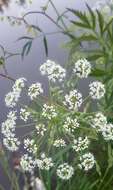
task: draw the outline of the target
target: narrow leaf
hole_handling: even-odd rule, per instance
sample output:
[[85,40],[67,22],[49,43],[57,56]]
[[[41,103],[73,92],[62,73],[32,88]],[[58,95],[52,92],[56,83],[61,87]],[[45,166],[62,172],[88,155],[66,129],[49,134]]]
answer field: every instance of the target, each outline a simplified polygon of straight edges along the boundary
[[48,56],[48,45],[46,36],[44,36],[43,39],[44,45],[46,56],[47,58]]
[[90,14],[92,23],[92,28],[95,29],[96,25],[96,20],[94,12],[92,10],[86,2],[86,5]]
[[27,56],[30,50],[32,45],[32,41],[28,41],[23,47],[23,48],[21,55],[23,59],[25,55],[26,56]]

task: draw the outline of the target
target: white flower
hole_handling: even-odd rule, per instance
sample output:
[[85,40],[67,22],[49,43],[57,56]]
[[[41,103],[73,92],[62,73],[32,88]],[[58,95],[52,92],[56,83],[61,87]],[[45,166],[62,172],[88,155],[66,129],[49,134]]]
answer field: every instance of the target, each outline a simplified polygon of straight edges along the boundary
[[93,168],[94,164],[95,164],[95,160],[93,154],[91,153],[85,153],[84,155],[80,156],[80,164],[78,166],[79,168],[84,170],[87,171]]
[[35,160],[30,156],[28,154],[24,154],[21,158],[20,163],[21,168],[25,171],[29,172],[33,172],[31,171],[35,168],[36,164]]
[[52,168],[54,164],[51,157],[46,157],[44,152],[41,156],[41,159],[37,159],[36,162],[39,169],[44,170],[50,170],[51,168],[51,166]]
[[75,138],[73,144],[72,148],[77,152],[82,151],[88,148],[89,144],[89,141],[87,137],[83,138],[84,137],[78,137],[76,140]]
[[54,141],[53,146],[54,146],[58,148],[59,147],[65,147],[66,146],[66,142],[62,139],[58,139]]
[[25,149],[30,153],[36,154],[37,152],[37,148],[38,150],[36,143],[35,145],[35,141],[36,140],[27,138],[25,139],[24,140],[24,149]]
[[74,118],[68,117],[67,117],[64,123],[63,127],[66,132],[70,133],[74,133],[75,129],[79,127],[79,124],[76,118],[72,119]]
[[16,80],[12,88],[13,88],[14,93],[15,92],[19,91],[19,93],[22,89],[23,87],[24,89],[25,85],[26,79],[24,78],[20,78]]
[[22,108],[20,110],[20,117],[23,121],[28,122],[26,121],[30,118],[30,114],[32,114],[26,110],[28,109]]
[[79,59],[75,64],[74,71],[78,77],[83,78],[87,78],[88,76],[91,72],[91,64],[85,59]]
[[59,165],[57,169],[57,176],[60,178],[64,180],[68,180],[73,176],[74,172],[74,171],[73,167],[67,164],[68,163],[64,163],[60,165]]
[[80,93],[75,89],[75,90],[70,91],[68,95],[67,93],[65,96],[65,100],[64,104],[68,106],[70,110],[71,109],[76,110],[81,106],[82,102],[82,94]]
[[103,129],[101,131],[103,136],[106,141],[108,141],[113,140],[113,124],[109,123],[109,124],[104,125]]
[[5,96],[5,102],[7,107],[11,107],[12,109],[15,105],[16,107],[16,104],[20,96],[20,92],[12,92],[14,91],[10,92]]
[[41,94],[42,93],[43,93],[42,85],[40,83],[37,83],[33,84],[29,87],[28,92],[28,97],[29,95],[32,101],[34,99],[37,98],[37,96]]
[[16,117],[16,111],[10,111],[7,116],[7,117],[6,121],[2,123],[1,128],[1,133],[6,137],[10,137],[11,136],[11,132],[12,134],[15,130],[16,124],[17,115]]
[[89,94],[92,98],[93,99],[100,99],[104,96],[105,92],[105,88],[104,84],[100,83],[102,82],[96,81],[91,83],[90,84],[89,86],[90,90]]
[[60,83],[65,77],[66,75],[66,72],[64,68],[57,64],[53,61],[49,60],[48,59],[45,63],[40,66],[40,70],[42,75],[47,75],[50,81],[55,82],[56,82],[57,79]]
[[91,127],[95,128],[98,132],[99,131],[103,130],[104,127],[107,123],[107,118],[100,112],[96,113],[97,114],[93,117],[91,117],[90,123]]
[[44,117],[49,119],[50,121],[53,117],[54,119],[57,115],[55,108],[53,105],[49,105],[45,104],[43,106],[42,112],[42,116],[44,116]]
[[20,141],[19,142],[18,138],[15,137],[14,133],[10,133],[10,137],[8,134],[8,136],[3,138],[3,143],[4,145],[8,150],[13,152],[18,150],[19,149]]
[[38,124],[37,126],[36,124],[36,128],[35,126],[37,134],[43,136],[44,136],[44,135],[47,130],[46,126],[43,124]]

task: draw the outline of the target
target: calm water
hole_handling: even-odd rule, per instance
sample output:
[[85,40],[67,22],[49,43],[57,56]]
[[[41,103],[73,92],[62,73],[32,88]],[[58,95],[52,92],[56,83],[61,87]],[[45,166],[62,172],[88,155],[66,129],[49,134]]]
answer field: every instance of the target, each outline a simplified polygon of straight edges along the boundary
[[[33,44],[32,50],[31,50],[30,54],[26,57],[25,58],[23,62],[22,62],[20,57],[18,56],[9,59],[6,64],[6,67],[9,75],[15,78],[17,78],[24,77],[28,79],[28,83],[30,84],[37,81],[42,82],[46,89],[47,84],[46,79],[41,76],[38,70],[39,66],[45,61],[45,56],[44,49],[42,41],[42,39],[37,39]],[[13,52],[19,52],[22,47],[24,43],[24,41],[18,42],[16,42],[17,39],[22,36],[26,35],[26,31],[24,25],[16,27],[15,26],[13,27],[8,24],[8,22],[0,22],[0,44],[2,44],[8,51]],[[51,35],[47,37],[49,46],[49,58],[54,60],[61,64],[65,64],[66,61],[68,56],[68,52],[65,50],[61,48],[61,44],[67,41],[67,39],[64,35],[60,34],[56,34],[58,35]],[[23,11],[35,10],[40,10],[40,7],[44,5],[45,1],[43,0],[33,0],[33,4],[29,7],[23,6],[18,6],[13,3],[15,1],[11,0],[7,8],[3,8],[4,12],[3,15],[9,15],[18,16]],[[0,78],[0,123],[4,120],[7,114],[7,108],[5,107],[4,100],[4,96],[11,90],[12,82],[2,78]],[[78,0],[80,1],[72,0],[54,0],[54,2],[60,13],[64,11],[66,7],[72,7],[76,9],[84,9],[85,7],[85,0]],[[39,26],[41,26],[45,32],[49,32],[58,31],[58,30],[55,25],[50,22],[49,20],[42,16],[38,15],[38,17],[34,16],[33,15],[30,19],[35,25],[38,21]],[[48,12],[49,16],[55,17],[55,13],[51,7],[49,7]],[[2,174],[0,177],[0,183],[2,182],[4,184],[6,183],[5,179]],[[95,0],[87,0],[87,1],[90,5],[94,5]],[[0,72],[1,74],[3,71],[1,67]],[[6,189],[8,189],[7,186]]]

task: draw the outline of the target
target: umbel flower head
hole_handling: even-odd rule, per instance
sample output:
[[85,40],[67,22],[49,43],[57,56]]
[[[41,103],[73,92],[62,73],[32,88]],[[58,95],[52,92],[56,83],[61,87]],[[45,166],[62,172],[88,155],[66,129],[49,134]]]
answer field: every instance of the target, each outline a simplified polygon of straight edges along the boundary
[[64,180],[68,180],[73,176],[74,172],[74,171],[73,167],[67,164],[68,163],[64,163],[60,165],[59,165],[57,169],[57,176],[60,178]]
[[77,152],[83,151],[83,150],[87,149],[89,145],[89,141],[87,137],[83,138],[84,137],[78,137],[76,140],[75,138],[73,144],[72,148]]
[[96,113],[94,117],[91,117],[90,122],[91,127],[95,128],[97,131],[102,131],[103,130],[105,125],[107,124],[107,120],[106,116],[104,116],[101,112],[97,112],[99,113]]
[[49,60],[48,59],[45,63],[40,66],[40,70],[42,75],[47,75],[49,80],[53,82],[59,81],[59,82],[63,81],[64,77],[65,79],[66,74],[66,70],[58,64],[57,64],[53,61]]
[[85,59],[80,59],[75,63],[74,68],[74,73],[80,78],[87,78],[88,76],[91,72],[91,66],[90,62],[89,62]]
[[36,167],[36,163],[34,159],[32,159],[34,158],[28,155],[29,154],[25,154],[21,157],[20,161],[20,165],[23,171],[30,172],[32,172],[35,167]]
[[113,124],[109,123],[109,124],[104,125],[103,129],[101,131],[103,136],[106,141],[108,141],[113,140]]
[[73,134],[75,132],[75,128],[76,130],[79,126],[79,124],[76,118],[72,119],[74,118],[68,116],[65,121],[63,125],[64,130],[68,133]]
[[78,166],[79,168],[84,170],[87,171],[93,168],[94,164],[95,164],[95,160],[93,154],[91,153],[86,153],[81,156],[80,157],[80,164]]
[[51,157],[46,157],[45,153],[42,153],[41,155],[41,159],[37,159],[36,162],[39,169],[44,170],[50,170],[52,166],[53,168],[54,164]]
[[28,90],[28,97],[29,95],[32,101],[34,99],[37,98],[37,96],[43,93],[42,85],[41,84],[37,82],[37,83],[31,85]]
[[68,95],[67,93],[65,96],[65,100],[64,104],[68,106],[69,109],[76,110],[81,106],[82,102],[82,94],[75,89],[75,90],[70,91]]
[[18,101],[20,97],[22,89],[26,86],[25,85],[26,79],[24,78],[20,78],[16,80],[12,88],[13,90],[6,95],[5,100],[6,106],[9,107],[14,108],[12,107],[16,106],[16,104]]
[[104,96],[105,92],[105,87],[103,83],[102,85],[102,83],[98,81],[93,81],[95,82],[90,83],[89,87],[90,89],[89,95],[93,98],[91,99],[100,99]]
[[49,105],[45,104],[43,106],[42,112],[42,116],[50,120],[53,118],[55,118],[57,115],[57,113],[54,106],[53,105]]

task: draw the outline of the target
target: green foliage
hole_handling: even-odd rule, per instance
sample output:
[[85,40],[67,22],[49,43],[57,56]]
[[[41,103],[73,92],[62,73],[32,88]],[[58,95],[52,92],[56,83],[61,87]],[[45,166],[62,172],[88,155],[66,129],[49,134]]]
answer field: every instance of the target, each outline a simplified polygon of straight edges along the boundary
[[29,41],[24,45],[21,53],[22,59],[29,54],[32,44],[32,40]]

